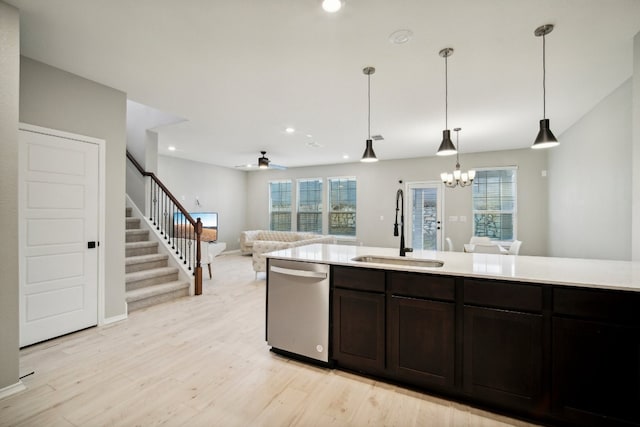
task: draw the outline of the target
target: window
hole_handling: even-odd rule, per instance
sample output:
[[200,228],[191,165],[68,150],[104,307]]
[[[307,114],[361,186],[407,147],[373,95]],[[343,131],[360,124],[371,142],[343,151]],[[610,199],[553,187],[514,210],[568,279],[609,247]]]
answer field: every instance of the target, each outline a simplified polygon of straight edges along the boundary
[[515,167],[482,170],[476,170],[476,176],[473,183],[472,201],[474,236],[487,236],[493,240],[510,241],[516,239],[517,171]]
[[329,188],[328,217],[328,233],[332,235],[356,236],[356,180],[353,176],[346,178],[332,178],[328,179]]
[[291,231],[291,188],[292,184],[291,181],[273,181],[269,183],[270,211],[270,230],[281,231]]
[[297,231],[322,233],[322,191],[323,184],[322,179],[301,179],[297,181],[298,193],[297,202],[298,200],[297,219]]

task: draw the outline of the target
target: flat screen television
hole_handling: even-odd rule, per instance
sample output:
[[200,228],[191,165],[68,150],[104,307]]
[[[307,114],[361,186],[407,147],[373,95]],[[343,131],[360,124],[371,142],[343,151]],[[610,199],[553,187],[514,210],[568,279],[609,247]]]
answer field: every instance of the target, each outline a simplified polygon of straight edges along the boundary
[[[218,220],[218,212],[189,212],[189,215],[195,220],[200,219],[203,225],[202,241],[217,242]],[[176,233],[178,236],[182,234],[179,230],[187,224],[188,222],[183,214],[177,211],[174,215],[174,223],[176,227]]]

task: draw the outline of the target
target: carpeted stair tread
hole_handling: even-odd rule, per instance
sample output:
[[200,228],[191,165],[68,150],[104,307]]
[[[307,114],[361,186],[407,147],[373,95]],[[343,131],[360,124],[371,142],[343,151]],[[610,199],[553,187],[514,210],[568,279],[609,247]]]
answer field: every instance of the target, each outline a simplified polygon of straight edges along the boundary
[[157,268],[146,270],[139,271],[125,274],[125,282],[128,283],[134,282],[151,278],[159,277],[171,274],[174,274],[178,272],[178,268],[174,267],[163,267],[161,268]]
[[169,258],[167,254],[163,254],[157,253],[159,254],[154,254],[142,255],[126,257],[125,260],[125,265],[129,265],[134,264],[152,262],[157,261],[161,261]]
[[143,248],[157,246],[158,244],[157,242],[151,241],[142,241],[138,242],[125,242],[126,248]]

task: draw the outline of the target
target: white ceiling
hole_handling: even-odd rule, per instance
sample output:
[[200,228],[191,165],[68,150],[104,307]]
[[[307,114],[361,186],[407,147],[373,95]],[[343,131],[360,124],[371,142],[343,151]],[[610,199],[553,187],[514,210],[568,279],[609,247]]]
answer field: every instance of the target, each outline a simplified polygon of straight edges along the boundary
[[[273,162],[291,167],[356,161],[361,157],[367,136],[367,78],[361,69],[373,65],[377,72],[371,76],[371,135],[382,134],[385,139],[373,145],[380,160],[435,155],[444,127],[444,59],[437,54],[444,46],[456,50],[449,60],[449,128],[460,127],[461,153],[529,147],[535,137],[542,114],[542,39],[533,35],[534,28],[550,22],[556,29],[546,37],[547,67],[547,114],[556,137],[632,75],[632,39],[640,30],[640,0],[346,0],[340,12],[330,15],[321,9],[319,0],[4,0],[20,9],[22,54],[125,92],[129,99],[186,120],[159,128],[160,153],[225,166],[254,163],[262,149]],[[407,44],[391,44],[388,36],[397,29],[410,29],[414,36]],[[297,129],[292,135],[283,131],[288,126]],[[173,153],[166,151],[169,144],[178,147]]]

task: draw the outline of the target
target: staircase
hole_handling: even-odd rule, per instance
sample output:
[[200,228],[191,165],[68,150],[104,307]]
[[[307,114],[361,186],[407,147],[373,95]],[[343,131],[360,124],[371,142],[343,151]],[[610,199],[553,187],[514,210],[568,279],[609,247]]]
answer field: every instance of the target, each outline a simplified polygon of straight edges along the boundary
[[141,227],[141,220],[132,216],[132,208],[126,207],[126,254],[125,263],[126,299],[128,306],[128,312],[189,295],[189,288],[190,284],[186,281],[179,280],[178,268],[168,266],[168,255],[158,253],[158,242],[149,240],[149,229]]

